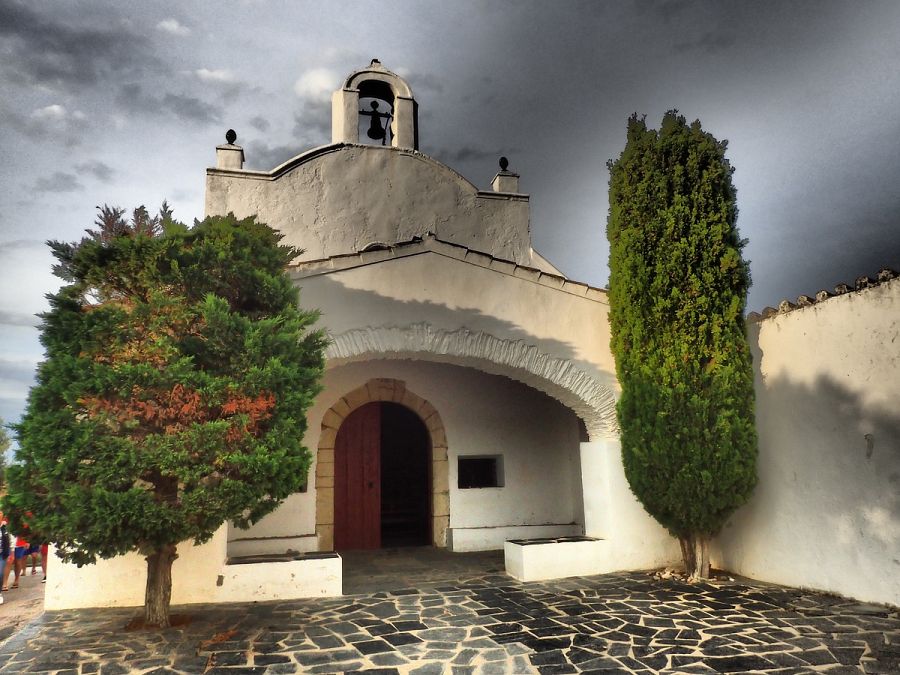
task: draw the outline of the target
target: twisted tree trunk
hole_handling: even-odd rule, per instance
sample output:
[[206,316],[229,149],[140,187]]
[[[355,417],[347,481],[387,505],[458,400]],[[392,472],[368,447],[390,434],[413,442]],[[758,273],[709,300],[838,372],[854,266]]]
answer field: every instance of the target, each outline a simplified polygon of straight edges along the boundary
[[145,593],[145,625],[163,628],[170,626],[169,607],[170,609],[172,578],[171,573],[173,561],[178,557],[175,545],[170,544],[162,547],[146,557],[147,565],[147,579]]

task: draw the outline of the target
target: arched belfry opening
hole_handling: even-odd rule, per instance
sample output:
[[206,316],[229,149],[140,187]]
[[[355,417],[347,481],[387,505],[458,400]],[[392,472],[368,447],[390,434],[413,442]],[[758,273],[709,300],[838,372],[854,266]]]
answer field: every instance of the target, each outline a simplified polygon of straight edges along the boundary
[[399,76],[383,67],[377,59],[373,59],[368,68],[355,72],[348,77],[340,89],[334,92],[332,102],[332,142],[337,143],[361,143],[383,145],[399,148],[418,149],[417,105],[408,84]]
[[359,90],[360,107],[358,125],[358,133],[360,142],[366,144],[391,145],[394,137],[393,123],[395,107],[395,101],[393,92],[387,83],[377,80],[366,80],[360,83]]

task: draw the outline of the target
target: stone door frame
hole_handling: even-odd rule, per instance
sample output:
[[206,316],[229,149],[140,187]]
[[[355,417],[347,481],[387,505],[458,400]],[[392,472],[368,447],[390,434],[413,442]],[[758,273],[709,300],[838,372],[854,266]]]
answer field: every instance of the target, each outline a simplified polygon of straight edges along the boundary
[[317,451],[315,477],[316,503],[316,530],[319,551],[331,551],[334,545],[334,450],[337,433],[344,419],[356,409],[370,402],[393,402],[405,406],[420,417],[428,431],[431,443],[431,491],[432,545],[442,548],[447,547],[447,532],[449,525],[449,470],[446,431],[439,414],[432,404],[406,389],[405,381],[388,378],[373,378],[364,385],[341,397],[323,416]]

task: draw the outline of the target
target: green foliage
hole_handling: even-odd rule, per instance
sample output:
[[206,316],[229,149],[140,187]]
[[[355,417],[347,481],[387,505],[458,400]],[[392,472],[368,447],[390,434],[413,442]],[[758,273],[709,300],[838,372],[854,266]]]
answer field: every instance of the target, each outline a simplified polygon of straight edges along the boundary
[[306,425],[305,412],[317,394],[324,363],[324,336],[311,328],[318,315],[298,309],[298,294],[284,268],[300,251],[278,244],[282,236],[251,218],[211,217],[189,228],[172,220],[166,205],[156,218],[141,207],[126,222],[120,209],[101,208],[97,229],[77,243],[51,242],[57,275],[70,282],[50,298],[51,310],[42,316],[41,339],[47,351],[21,423],[15,427],[19,438],[18,462],[8,469],[10,492],[4,503],[15,532],[26,519],[35,540],[53,541],[65,559],[81,564],[135,550],[147,556],[164,546],[191,539],[203,542],[227,519],[245,526],[267,514],[304,483],[312,455],[301,443]]
[[726,145],[702,130],[698,120],[688,126],[684,117],[671,110],[664,116],[660,130],[648,129],[643,119],[629,118],[626,147],[617,161],[610,161],[610,210],[607,232],[610,243],[610,300],[611,342],[622,392],[617,409],[622,435],[623,464],[632,490],[650,514],[676,536],[714,535],[733,511],[747,500],[755,484],[756,439],[752,361],[746,337],[743,313],[750,280],[748,264],[740,256],[743,245],[736,228],[736,193],[731,177],[733,170],[725,156]]

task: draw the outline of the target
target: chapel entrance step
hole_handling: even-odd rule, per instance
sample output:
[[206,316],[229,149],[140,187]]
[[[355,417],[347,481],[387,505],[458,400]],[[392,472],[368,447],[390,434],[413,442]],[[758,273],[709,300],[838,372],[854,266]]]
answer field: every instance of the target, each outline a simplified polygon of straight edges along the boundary
[[343,562],[343,593],[347,595],[411,589],[424,590],[447,586],[454,586],[480,579],[488,575],[500,575],[505,577],[503,550],[460,553],[454,553],[447,550],[430,546],[421,546],[359,551],[340,551]]

